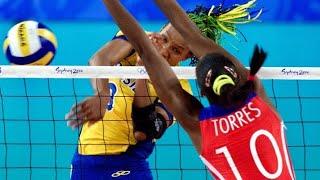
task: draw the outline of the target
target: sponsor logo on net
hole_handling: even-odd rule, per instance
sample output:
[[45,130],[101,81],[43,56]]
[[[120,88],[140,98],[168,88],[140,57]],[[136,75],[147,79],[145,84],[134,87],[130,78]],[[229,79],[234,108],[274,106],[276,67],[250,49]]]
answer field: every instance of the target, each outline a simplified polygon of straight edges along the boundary
[[83,73],[83,69],[75,68],[58,67],[57,67],[55,70],[56,72],[56,74],[68,74],[72,75],[76,74]]
[[293,69],[283,68],[281,71],[282,74],[288,76],[299,76],[310,75],[310,72],[306,70],[300,69]]

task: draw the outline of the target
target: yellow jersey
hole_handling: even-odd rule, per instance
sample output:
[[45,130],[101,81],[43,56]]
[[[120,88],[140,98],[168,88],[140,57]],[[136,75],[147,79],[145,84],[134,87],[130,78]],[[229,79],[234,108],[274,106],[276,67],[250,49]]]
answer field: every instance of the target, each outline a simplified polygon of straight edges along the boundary
[[[103,119],[92,124],[88,122],[83,125],[79,140],[78,149],[78,153],[84,155],[112,155],[119,154],[126,151],[130,145],[135,145],[137,142],[134,137],[132,120],[131,115],[132,105],[134,97],[135,79],[109,79],[110,95],[110,100],[106,108],[106,112],[104,115]],[[137,54],[134,53],[120,62],[121,66],[131,66],[136,64]],[[188,80],[180,80],[181,85],[187,92],[191,93],[192,91]],[[152,100],[155,100],[157,95],[151,83],[148,83],[149,93]]]

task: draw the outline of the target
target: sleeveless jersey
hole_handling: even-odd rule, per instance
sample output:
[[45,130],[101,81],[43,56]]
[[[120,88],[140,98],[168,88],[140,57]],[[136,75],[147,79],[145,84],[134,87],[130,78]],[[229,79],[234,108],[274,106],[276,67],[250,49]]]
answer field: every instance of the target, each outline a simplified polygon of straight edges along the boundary
[[226,109],[213,105],[202,110],[199,117],[202,137],[202,148],[200,157],[216,179],[281,179],[286,180],[295,178],[289,155],[284,132],[284,126],[278,115],[259,97],[252,93],[242,108],[232,109]]

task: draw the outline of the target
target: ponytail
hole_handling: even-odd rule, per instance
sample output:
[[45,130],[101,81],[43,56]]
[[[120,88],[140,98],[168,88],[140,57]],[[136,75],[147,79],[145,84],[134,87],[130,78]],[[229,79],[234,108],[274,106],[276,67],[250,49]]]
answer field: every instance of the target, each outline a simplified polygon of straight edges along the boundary
[[250,73],[248,79],[248,81],[253,81],[256,74],[262,66],[265,61],[265,60],[267,56],[266,52],[261,48],[258,47],[258,45],[256,45],[254,51],[253,55],[250,61]]
[[232,98],[228,101],[233,102],[241,102],[241,103],[246,100],[250,92],[254,91],[254,84],[255,76],[262,66],[267,56],[266,52],[261,48],[257,45],[256,45],[254,50],[253,55],[250,61],[250,72],[246,82],[240,87],[236,90],[232,92],[230,98]]

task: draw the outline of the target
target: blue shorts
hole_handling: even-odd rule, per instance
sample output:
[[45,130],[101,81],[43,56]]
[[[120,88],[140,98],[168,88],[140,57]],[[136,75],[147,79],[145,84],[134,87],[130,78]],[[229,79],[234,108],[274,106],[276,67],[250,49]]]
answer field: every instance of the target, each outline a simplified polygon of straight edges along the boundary
[[81,155],[76,152],[73,158],[72,163],[71,180],[107,180],[111,179],[128,180],[141,180],[139,179],[148,180],[152,180],[152,174],[150,169],[149,164],[146,160],[152,152],[154,147],[154,143],[148,142],[143,143],[139,143],[135,146],[130,146],[127,152],[123,153],[119,155]]

